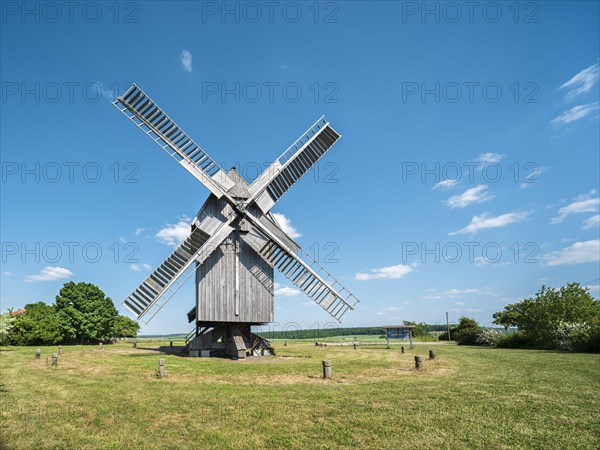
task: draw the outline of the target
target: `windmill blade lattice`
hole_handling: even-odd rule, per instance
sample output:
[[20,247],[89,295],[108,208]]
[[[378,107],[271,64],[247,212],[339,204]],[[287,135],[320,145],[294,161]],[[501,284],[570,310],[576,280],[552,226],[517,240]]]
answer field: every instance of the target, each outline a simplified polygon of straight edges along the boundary
[[165,151],[187,169],[195,177],[202,183],[219,199],[224,194],[235,184],[213,159],[191,138],[159,107],[134,83],[123,95],[118,97],[113,103],[117,108],[131,120]]

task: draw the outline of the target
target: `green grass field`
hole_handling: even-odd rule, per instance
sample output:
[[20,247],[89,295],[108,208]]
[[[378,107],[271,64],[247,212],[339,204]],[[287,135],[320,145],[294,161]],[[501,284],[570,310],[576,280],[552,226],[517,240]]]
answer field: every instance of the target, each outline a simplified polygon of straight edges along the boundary
[[[43,347],[41,360],[34,359],[34,347],[1,348],[1,448],[341,448],[358,447],[381,448],[600,448],[600,359],[599,355],[464,347],[449,345],[417,345],[403,356],[397,346],[333,347],[315,347],[314,342],[275,341],[277,356],[234,361],[215,358],[192,358],[168,355],[144,348],[132,349],[130,344],[105,345],[104,351],[92,346],[66,346],[57,368],[50,366],[48,358],[57,347]],[[425,362],[424,370],[413,371],[415,353],[426,356],[429,348],[435,349],[437,360]],[[321,377],[321,360],[332,360],[334,379],[324,381]],[[166,359],[167,378],[159,380],[155,374],[160,356]]]

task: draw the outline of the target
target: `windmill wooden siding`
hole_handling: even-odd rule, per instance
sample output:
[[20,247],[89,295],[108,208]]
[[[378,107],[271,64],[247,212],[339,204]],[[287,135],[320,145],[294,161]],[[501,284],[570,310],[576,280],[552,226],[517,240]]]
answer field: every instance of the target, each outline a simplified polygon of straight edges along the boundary
[[[273,268],[253,249],[239,237],[245,233],[243,225],[225,240],[196,270],[196,295],[197,301],[196,320],[202,322],[267,323],[274,321],[274,297]],[[200,223],[207,215],[223,220],[232,212],[231,207],[223,200],[211,195],[201,209],[194,223]],[[236,177],[236,189],[245,189],[247,185],[233,170],[229,174]],[[236,306],[236,287],[239,288],[238,302]],[[239,260],[239,264],[236,263],[236,247]],[[236,283],[236,272],[240,279]]]

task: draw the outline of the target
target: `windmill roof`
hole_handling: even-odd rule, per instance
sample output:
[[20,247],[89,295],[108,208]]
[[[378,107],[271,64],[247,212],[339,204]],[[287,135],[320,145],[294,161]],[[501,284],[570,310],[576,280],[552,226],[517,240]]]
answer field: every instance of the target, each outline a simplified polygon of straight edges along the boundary
[[230,188],[228,192],[234,197],[242,198],[246,198],[250,197],[248,190],[249,185],[246,181],[237,171],[233,166],[228,173],[228,175],[235,184],[234,186]]

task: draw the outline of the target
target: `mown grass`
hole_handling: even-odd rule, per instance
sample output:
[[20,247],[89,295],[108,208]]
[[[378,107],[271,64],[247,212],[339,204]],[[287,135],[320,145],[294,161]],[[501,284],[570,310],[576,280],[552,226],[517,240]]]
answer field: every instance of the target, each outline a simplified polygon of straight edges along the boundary
[[[191,358],[162,354],[145,348],[132,349],[130,344],[106,345],[103,351],[91,346],[66,346],[57,367],[52,367],[46,359],[56,347],[42,348],[42,360],[34,359],[35,347],[1,348],[1,447],[6,448],[364,448],[600,448],[600,359],[599,355],[461,347],[449,345],[432,346],[438,357],[433,361],[425,361],[425,370],[413,371],[414,354],[427,355],[428,345],[417,345],[403,356],[397,346],[332,347],[317,347],[311,342],[276,342],[277,356],[236,361],[214,358]],[[322,359],[332,360],[334,380],[320,379]],[[161,356],[166,360],[167,378],[160,380],[155,374]]]

